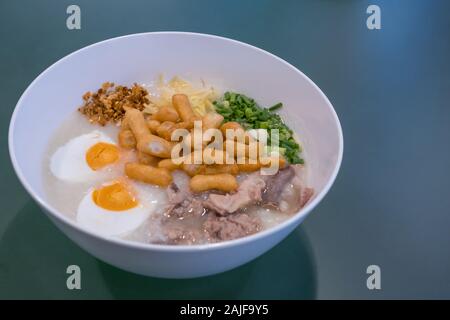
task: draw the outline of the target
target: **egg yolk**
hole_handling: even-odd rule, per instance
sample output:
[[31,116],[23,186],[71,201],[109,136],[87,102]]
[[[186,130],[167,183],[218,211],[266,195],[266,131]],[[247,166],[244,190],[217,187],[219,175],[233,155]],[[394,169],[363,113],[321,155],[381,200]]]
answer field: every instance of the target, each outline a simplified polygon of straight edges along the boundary
[[119,159],[119,151],[118,147],[112,144],[100,142],[90,147],[86,154],[86,161],[90,168],[94,170],[97,170],[115,162]]
[[125,183],[117,182],[112,184],[99,188],[94,191],[92,195],[93,200],[96,205],[104,209],[114,211],[122,211],[130,209],[136,207],[138,204],[138,202],[131,192],[129,187]]

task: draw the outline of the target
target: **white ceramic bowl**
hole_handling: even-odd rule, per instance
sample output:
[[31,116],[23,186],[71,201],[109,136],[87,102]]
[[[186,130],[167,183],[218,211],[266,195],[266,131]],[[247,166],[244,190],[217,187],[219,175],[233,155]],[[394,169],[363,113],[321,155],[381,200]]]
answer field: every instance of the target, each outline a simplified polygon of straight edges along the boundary
[[[171,278],[184,278],[204,276],[221,272],[237,267],[259,256],[277,244],[299,225],[310,211],[318,204],[328,191],[334,181],[340,166],[343,150],[343,139],[339,120],[329,100],[314,83],[300,71],[283,60],[265,51],[241,42],[210,35],[179,32],[159,32],[129,35],[100,42],[77,51],[56,62],[35,79],[22,95],[12,116],[9,132],[9,150],[14,168],[22,184],[51,220],[72,240],[95,257],[120,268],[143,275]],[[191,246],[174,246],[136,243],[113,238],[106,238],[84,230],[53,207],[44,194],[42,171],[44,153],[48,142],[55,130],[81,104],[81,96],[84,92],[98,88],[102,82],[111,81],[120,84],[144,83],[155,79],[160,73],[169,77],[175,75],[194,80],[203,79],[216,86],[244,93],[255,98],[263,105],[270,105],[282,101],[284,105],[280,112],[289,125],[299,134],[305,151],[310,185],[315,189],[315,196],[303,209],[288,220],[268,230],[240,239],[214,244]]]

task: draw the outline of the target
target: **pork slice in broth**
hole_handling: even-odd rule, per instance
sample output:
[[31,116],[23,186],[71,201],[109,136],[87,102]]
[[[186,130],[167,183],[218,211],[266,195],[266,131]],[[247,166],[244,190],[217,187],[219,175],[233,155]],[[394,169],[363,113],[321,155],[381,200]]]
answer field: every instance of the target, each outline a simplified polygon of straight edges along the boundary
[[184,218],[188,216],[202,216],[205,212],[205,210],[202,199],[195,196],[190,192],[189,188],[186,184],[182,184],[181,183],[179,187],[176,183],[171,183],[167,189],[168,201],[169,203],[165,215],[167,217],[173,216],[180,219]]
[[278,207],[283,191],[288,185],[295,176],[295,171],[291,165],[286,168],[278,171],[275,175],[267,176],[265,182],[266,186],[262,195],[262,203],[268,205],[275,206],[273,207]]
[[211,212],[203,225],[204,230],[207,234],[210,241],[220,241],[236,239],[255,233],[261,230],[262,226],[261,220],[256,216],[250,215],[246,213],[237,213],[226,216],[219,216]]
[[237,191],[233,193],[226,194],[214,192],[205,192],[201,194],[194,194],[190,191],[188,183],[174,182],[167,189],[168,205],[161,219],[161,225],[166,239],[165,243],[172,244],[196,244],[229,240],[246,236],[260,231],[263,227],[263,220],[258,214],[257,207],[268,206],[271,212],[279,212],[287,214],[294,213],[306,204],[313,194],[313,189],[304,187],[303,166],[291,165],[272,176],[264,176],[257,172],[244,176]]
[[292,170],[293,168],[295,174],[288,185],[284,188],[282,192],[277,205],[279,210],[284,213],[292,214],[296,212],[306,205],[306,204],[314,194],[314,189],[305,186],[305,179],[304,175],[305,171],[304,166],[300,165],[292,165]]
[[214,211],[221,215],[225,215],[233,213],[248,206],[258,203],[262,199],[261,197],[262,191],[266,184],[259,174],[252,174],[242,181],[236,193],[232,194],[226,194],[224,195],[211,193],[204,203],[205,207]]

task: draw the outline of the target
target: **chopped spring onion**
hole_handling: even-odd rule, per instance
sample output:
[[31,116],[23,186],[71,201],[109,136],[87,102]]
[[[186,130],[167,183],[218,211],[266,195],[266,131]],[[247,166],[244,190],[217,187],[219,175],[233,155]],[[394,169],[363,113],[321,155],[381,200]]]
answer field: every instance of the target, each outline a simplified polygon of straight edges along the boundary
[[271,135],[271,130],[277,129],[279,133],[279,148],[283,150],[283,154],[289,162],[293,164],[304,163],[304,161],[299,155],[302,150],[300,146],[295,140],[293,136],[293,131],[284,123],[279,115],[273,112],[282,108],[283,104],[278,103],[268,108],[261,107],[251,98],[239,93],[231,92],[226,92],[222,98],[213,102],[216,111],[224,117],[224,122],[234,121],[240,123],[246,130],[253,129],[264,129],[268,131],[269,136],[268,145],[271,145],[270,137]]

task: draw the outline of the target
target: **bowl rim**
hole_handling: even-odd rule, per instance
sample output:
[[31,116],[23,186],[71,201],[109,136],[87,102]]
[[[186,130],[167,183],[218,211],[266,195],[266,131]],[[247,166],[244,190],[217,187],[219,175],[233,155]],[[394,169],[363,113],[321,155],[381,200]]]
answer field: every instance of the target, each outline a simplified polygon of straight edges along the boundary
[[[322,91],[314,82],[301,71],[283,59],[267,51],[252,45],[236,40],[216,35],[192,32],[174,31],[160,31],[156,32],[147,32],[131,34],[115,37],[94,43],[79,49],[65,56],[54,63],[47,68],[38,75],[25,90],[19,99],[14,109],[10,122],[8,134],[8,145],[10,157],[14,170],[20,181],[30,196],[43,208],[60,222],[67,225],[81,233],[94,238],[97,240],[109,242],[119,246],[138,249],[167,252],[195,252],[209,250],[222,249],[245,244],[267,237],[296,224],[301,219],[307,215],[324,197],[328,193],[336,178],[342,162],[344,145],[341,125],[336,112],[326,95]],[[14,132],[17,115],[24,99],[38,81],[49,71],[73,55],[75,55],[82,51],[110,42],[119,41],[124,38],[143,37],[152,36],[157,35],[201,37],[224,41],[233,44],[246,47],[259,52],[279,61],[292,70],[298,73],[315,88],[324,100],[332,115],[337,125],[339,146],[338,147],[338,158],[331,175],[324,187],[315,197],[315,198],[291,217],[280,223],[274,226],[251,235],[232,240],[223,241],[215,243],[187,245],[176,245],[143,243],[119,238],[100,235],[88,230],[84,229],[73,220],[61,213],[44,199],[36,194],[24,175],[17,161],[14,147]]]

